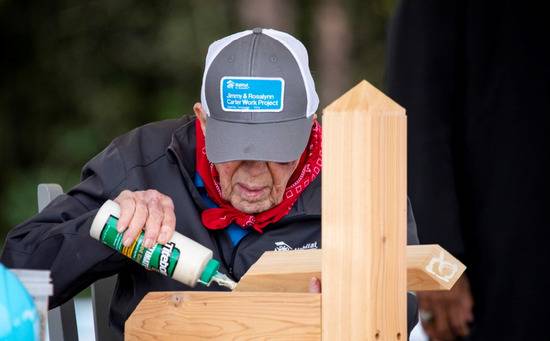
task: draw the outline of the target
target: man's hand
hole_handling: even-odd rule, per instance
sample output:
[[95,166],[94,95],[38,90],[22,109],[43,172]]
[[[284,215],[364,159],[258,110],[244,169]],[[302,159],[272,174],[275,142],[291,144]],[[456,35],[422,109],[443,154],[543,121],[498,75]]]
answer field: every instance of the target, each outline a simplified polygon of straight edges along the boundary
[[155,190],[137,191],[133,192],[128,190],[123,190],[115,200],[120,206],[121,210],[119,219],[117,225],[117,231],[121,234],[124,230],[123,243],[124,246],[130,246],[143,229],[145,233],[143,246],[147,248],[151,247],[156,243],[164,244],[169,241],[175,230],[175,226],[176,220],[174,210],[174,205],[171,198]]
[[473,321],[473,312],[472,314],[473,300],[470,290],[469,281],[464,273],[450,291],[434,291],[418,292],[417,295],[422,325],[431,340],[438,341],[451,341],[460,336],[465,336],[469,334],[469,330],[468,323]]

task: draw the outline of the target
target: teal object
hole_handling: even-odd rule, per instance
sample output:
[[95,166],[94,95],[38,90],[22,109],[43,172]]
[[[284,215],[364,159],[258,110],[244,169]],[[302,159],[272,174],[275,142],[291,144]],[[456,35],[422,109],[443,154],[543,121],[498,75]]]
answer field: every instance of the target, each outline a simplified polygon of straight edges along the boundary
[[4,266],[0,263],[0,340],[5,341],[10,340],[39,340],[39,335],[40,319],[33,300],[19,279]]
[[220,262],[215,259],[210,259],[202,273],[199,281],[204,284],[208,286],[212,280],[212,278],[218,273],[219,265],[220,267]]

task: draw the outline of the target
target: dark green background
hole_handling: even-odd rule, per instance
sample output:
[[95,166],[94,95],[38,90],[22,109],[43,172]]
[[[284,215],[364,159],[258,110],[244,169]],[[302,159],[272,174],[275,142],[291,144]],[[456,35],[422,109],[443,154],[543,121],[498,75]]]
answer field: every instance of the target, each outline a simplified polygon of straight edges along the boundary
[[[193,103],[198,101],[204,60],[209,43],[226,35],[249,28],[240,15],[239,6],[245,6],[245,1],[134,1],[110,0],[88,1],[46,1],[0,0],[0,35],[2,39],[0,109],[0,241],[2,245],[7,231],[36,212],[36,185],[42,182],[60,183],[66,191],[78,182],[82,165],[102,149],[116,136],[144,123],[189,114]],[[383,82],[383,66],[387,20],[393,8],[392,0],[348,0],[331,2],[343,10],[351,43],[350,53],[347,59],[349,77],[342,88],[342,92],[364,78],[380,87]],[[319,28],[315,23],[318,7],[327,3],[323,1],[286,1],[294,17],[290,32],[303,41],[310,53],[310,62],[314,79],[320,72],[314,55],[319,43]],[[327,85],[317,79],[318,93]],[[321,98],[322,104],[326,104],[335,98]]]

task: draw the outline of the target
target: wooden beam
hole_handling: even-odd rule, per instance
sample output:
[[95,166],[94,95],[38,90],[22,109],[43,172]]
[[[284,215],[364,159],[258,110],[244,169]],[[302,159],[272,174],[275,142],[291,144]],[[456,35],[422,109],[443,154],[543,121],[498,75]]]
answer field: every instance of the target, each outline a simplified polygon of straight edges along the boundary
[[321,302],[320,294],[272,293],[184,292],[151,292],[145,296],[125,324],[125,340],[239,340],[243,339],[320,340],[321,334],[320,324]]
[[413,291],[450,290],[466,269],[466,266],[440,246],[435,245],[429,245],[407,246],[407,286],[408,290]]
[[267,251],[257,260],[241,278],[234,291],[243,292],[293,292],[304,293],[308,292],[309,280],[313,277],[321,279],[321,249],[314,249],[312,250],[276,251]]
[[323,110],[322,247],[322,331],[324,340],[403,340],[407,339],[406,312],[406,212],[407,208],[406,173],[406,121],[405,110],[369,83],[364,80]]
[[[253,264],[239,282],[235,290],[241,292],[288,292],[307,293],[309,281],[311,277],[321,278],[321,265],[322,251],[318,249],[313,250],[273,251],[265,252],[257,262]],[[412,245],[407,247],[407,291],[450,290],[465,270],[465,266],[439,245]]]

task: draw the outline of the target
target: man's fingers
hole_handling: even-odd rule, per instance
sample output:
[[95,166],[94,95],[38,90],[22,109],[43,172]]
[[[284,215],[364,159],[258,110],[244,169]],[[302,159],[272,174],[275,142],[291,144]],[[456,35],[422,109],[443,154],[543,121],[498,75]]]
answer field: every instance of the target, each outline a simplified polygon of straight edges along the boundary
[[160,233],[158,237],[158,241],[160,244],[164,244],[168,242],[171,238],[175,230],[176,223],[176,219],[173,207],[173,205],[166,205],[162,207],[163,211],[163,218],[160,230]]
[[460,305],[456,301],[456,303],[449,307],[449,321],[453,334],[461,336],[465,336],[469,334],[469,329],[465,318],[466,316]]
[[120,216],[117,223],[117,232],[122,233],[128,227],[132,218],[134,214],[135,208],[135,200],[131,197],[124,197],[118,196],[122,198],[114,200],[119,204],[120,208]]
[[157,199],[153,199],[148,202],[147,208],[148,212],[147,219],[145,225],[145,230],[144,241],[143,245],[147,248],[152,247],[155,243],[158,237],[161,228],[160,228],[163,218],[163,213],[162,208],[159,203]]
[[123,241],[123,245],[127,247],[131,245],[132,243],[142,230],[145,225],[147,219],[148,213],[147,206],[143,200],[136,200],[135,210],[132,218],[130,222],[129,227],[124,234]]
[[419,310],[423,313],[419,315],[422,327],[429,336],[433,339],[434,332],[433,307],[433,301],[432,296],[435,294],[431,292],[418,292],[417,297]]
[[164,195],[161,194],[160,201],[161,205],[166,208],[170,209],[173,211],[175,207],[174,206],[172,199],[168,196]]
[[309,282],[309,293],[321,293],[321,283],[319,279],[315,277],[312,277]]
[[474,318],[473,313],[473,299],[469,293],[468,293],[466,297],[462,302],[463,311],[465,316],[465,320],[468,322],[473,322]]
[[435,335],[431,336],[435,339],[444,340],[453,340],[453,335],[450,328],[449,322],[449,318],[447,310],[447,302],[442,302],[433,306],[434,319],[433,324],[433,331]]
[[432,319],[428,321],[422,321],[422,326],[432,341],[439,340],[444,341],[451,339],[452,334],[449,329],[449,324],[446,310],[444,308],[445,304],[440,300],[434,299],[432,301],[428,294],[427,301],[431,301],[429,305],[429,310],[433,315]]
[[474,319],[473,312],[473,301],[470,296],[464,301],[462,303],[462,308],[461,310],[465,326],[466,334],[467,335],[469,335],[470,331],[470,323],[472,323]]
[[117,231],[120,233],[124,232],[123,239],[123,245],[129,247],[143,230],[145,231],[143,245],[146,249],[151,247],[157,242],[164,245],[172,236],[175,230],[175,225],[176,221],[173,202],[171,198],[155,190],[139,191],[133,192],[124,189],[114,201],[120,205],[121,210],[119,219],[117,225]]
[[419,308],[433,315],[433,319],[423,318],[422,325],[428,335],[434,341],[439,341],[454,340],[456,336],[465,336],[469,334],[469,327],[468,323],[473,320],[472,308],[474,303],[470,293],[467,278],[462,276],[450,292],[419,292],[417,296],[418,300]]

